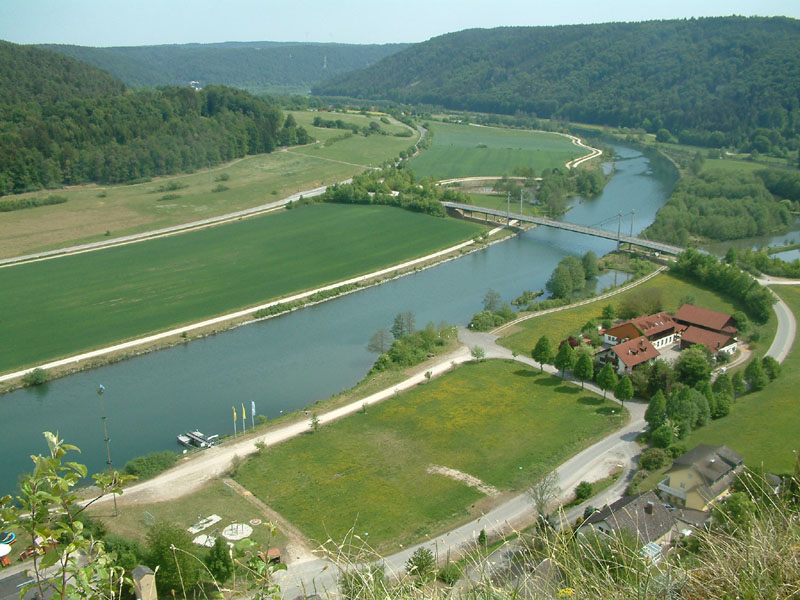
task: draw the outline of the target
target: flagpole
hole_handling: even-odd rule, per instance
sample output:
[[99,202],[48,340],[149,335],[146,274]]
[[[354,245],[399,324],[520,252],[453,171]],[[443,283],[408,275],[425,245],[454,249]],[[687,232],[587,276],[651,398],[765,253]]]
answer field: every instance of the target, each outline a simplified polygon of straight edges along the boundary
[[242,414],[243,424],[242,428],[243,434],[246,430],[246,414],[243,402],[241,405],[242,410]]
[[234,438],[236,438],[237,434],[237,417],[235,409],[235,407],[232,407],[233,411],[233,415],[234,433]]
[[251,400],[251,429],[254,429],[254,425],[255,407],[255,402]]

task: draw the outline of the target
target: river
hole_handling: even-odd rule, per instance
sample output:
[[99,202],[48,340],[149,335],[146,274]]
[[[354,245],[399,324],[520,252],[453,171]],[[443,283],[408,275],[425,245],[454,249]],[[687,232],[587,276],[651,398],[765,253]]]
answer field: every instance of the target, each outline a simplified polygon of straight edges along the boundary
[[[250,423],[250,401],[256,402],[257,413],[272,418],[313,404],[350,387],[363,378],[376,357],[365,349],[374,330],[390,327],[397,312],[412,310],[419,328],[429,321],[465,324],[480,307],[483,296],[492,287],[508,302],[527,290],[541,290],[557,262],[567,254],[581,255],[590,249],[601,255],[613,249],[614,242],[560,230],[540,227],[461,258],[391,282],[269,320],[242,327],[204,339],[56,380],[39,387],[19,390],[0,397],[5,425],[0,481],[0,494],[12,492],[19,473],[30,468],[29,456],[46,451],[42,430],[58,431],[59,436],[83,450],[79,461],[87,464],[90,473],[104,469],[106,458],[97,388],[101,383],[105,388],[104,400],[113,464],[120,469],[131,458],[161,449],[179,450],[174,436],[193,427],[210,434],[232,434],[232,405],[239,413],[244,403]],[[584,202],[576,201],[563,219],[590,226],[635,209],[634,233],[648,227],[670,193],[676,177],[673,169],[662,159],[645,157],[637,150],[616,144],[615,173],[600,197]],[[622,232],[630,233],[630,217],[622,222]],[[615,219],[603,227],[616,231]]]

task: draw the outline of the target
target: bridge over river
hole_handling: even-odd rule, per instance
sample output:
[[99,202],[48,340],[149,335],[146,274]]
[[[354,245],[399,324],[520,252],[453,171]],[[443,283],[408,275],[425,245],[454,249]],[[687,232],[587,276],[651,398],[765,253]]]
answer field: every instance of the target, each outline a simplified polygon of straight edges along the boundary
[[555,220],[544,217],[522,215],[508,211],[503,211],[466,204],[450,202],[441,202],[446,208],[472,214],[477,213],[497,218],[504,219],[508,222],[514,220],[571,231],[593,236],[617,241],[617,245],[628,244],[650,249],[665,254],[676,255],[681,253],[684,248],[629,235],[623,235],[620,231],[614,232]]

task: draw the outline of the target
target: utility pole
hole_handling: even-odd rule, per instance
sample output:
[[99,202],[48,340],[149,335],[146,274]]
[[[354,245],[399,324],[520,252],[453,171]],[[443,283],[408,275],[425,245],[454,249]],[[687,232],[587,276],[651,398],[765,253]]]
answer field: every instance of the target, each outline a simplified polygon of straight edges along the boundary
[[[104,434],[104,438],[107,454],[107,463],[110,474],[112,478],[114,477],[110,449],[110,442],[107,429],[106,417],[104,409],[104,403],[103,396],[105,389],[102,384],[98,386],[97,393],[99,398],[101,409],[101,416]],[[116,497],[116,492],[113,495],[114,513],[114,517],[118,516]]]
[[523,194],[524,188],[521,188],[520,191],[520,215],[524,214],[523,213]]
[[507,191],[507,227],[510,223],[510,191]]

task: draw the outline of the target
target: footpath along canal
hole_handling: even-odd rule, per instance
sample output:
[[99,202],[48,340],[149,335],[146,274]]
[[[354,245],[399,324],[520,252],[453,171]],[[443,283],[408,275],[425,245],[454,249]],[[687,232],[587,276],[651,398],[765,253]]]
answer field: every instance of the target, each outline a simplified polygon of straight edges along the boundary
[[[56,380],[40,387],[18,390],[0,397],[4,424],[4,459],[0,465],[0,494],[12,493],[19,474],[30,468],[29,455],[46,451],[42,431],[49,430],[82,449],[79,461],[88,464],[90,474],[104,469],[106,458],[97,388],[101,383],[105,388],[104,400],[113,462],[119,468],[132,458],[157,450],[178,450],[176,434],[195,427],[208,434],[232,434],[232,406],[245,406],[250,423],[250,402],[255,401],[257,412],[271,418],[308,406],[348,388],[361,380],[377,357],[366,350],[367,341],[377,328],[389,328],[397,312],[411,310],[419,328],[429,321],[465,324],[478,309],[487,290],[493,287],[506,302],[527,290],[540,290],[559,260],[569,254],[580,255],[591,249],[600,256],[613,249],[615,242],[542,227],[523,233],[507,241],[407,277],[308,308],[186,344]],[[671,191],[677,175],[665,160],[646,156],[632,148],[616,145],[615,173],[600,197],[585,202],[575,201],[563,220],[591,226],[635,209],[634,234],[649,226]],[[614,282],[607,279],[598,282],[598,291]],[[629,219],[621,226],[629,233]],[[616,222],[604,226],[616,231]]]

